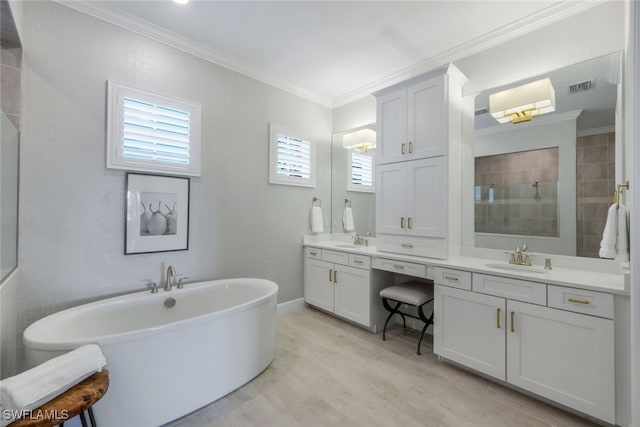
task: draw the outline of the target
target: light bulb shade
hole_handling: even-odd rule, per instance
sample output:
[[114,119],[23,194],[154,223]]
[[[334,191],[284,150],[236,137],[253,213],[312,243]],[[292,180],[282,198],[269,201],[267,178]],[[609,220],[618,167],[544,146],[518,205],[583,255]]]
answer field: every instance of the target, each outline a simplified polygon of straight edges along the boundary
[[371,150],[376,148],[376,132],[370,129],[361,129],[361,130],[343,135],[343,147],[349,149],[360,151],[366,151]]
[[517,123],[530,120],[535,116],[555,111],[555,92],[553,87],[549,78],[540,80],[510,89],[490,95],[489,100],[490,112],[493,117],[501,123],[506,123],[510,122]]

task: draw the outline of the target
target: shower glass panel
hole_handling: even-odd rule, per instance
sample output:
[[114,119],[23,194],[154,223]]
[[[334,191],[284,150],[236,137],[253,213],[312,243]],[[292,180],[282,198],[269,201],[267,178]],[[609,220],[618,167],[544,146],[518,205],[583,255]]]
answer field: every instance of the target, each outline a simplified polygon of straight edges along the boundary
[[475,232],[482,233],[521,235],[532,235],[548,237],[558,237],[558,181],[559,151],[558,147],[479,157],[475,157]]

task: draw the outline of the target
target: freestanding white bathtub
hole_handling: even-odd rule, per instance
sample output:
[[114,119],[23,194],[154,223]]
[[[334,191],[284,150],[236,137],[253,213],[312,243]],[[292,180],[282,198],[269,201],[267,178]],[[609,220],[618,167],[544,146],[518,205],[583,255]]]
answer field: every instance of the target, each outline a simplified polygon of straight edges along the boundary
[[[275,321],[278,286],[273,282],[261,279],[228,279],[188,284],[182,289],[173,288],[170,292],[160,289],[158,293],[142,292],[111,298],[83,305],[53,314],[30,325],[23,334],[28,366],[33,366],[85,344],[96,343],[101,347],[106,358],[110,376],[109,392],[94,407],[97,422],[102,427],[134,426],[139,427],[156,427],[189,413],[235,390],[261,373],[272,362],[275,352]],[[167,298],[175,298],[175,306],[167,308],[164,303]]]

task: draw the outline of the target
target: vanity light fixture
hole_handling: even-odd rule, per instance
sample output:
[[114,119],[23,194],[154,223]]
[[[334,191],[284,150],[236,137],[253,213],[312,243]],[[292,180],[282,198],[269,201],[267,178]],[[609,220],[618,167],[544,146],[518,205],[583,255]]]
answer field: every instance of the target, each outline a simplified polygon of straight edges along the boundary
[[493,94],[489,96],[490,113],[499,123],[518,123],[528,121],[534,117],[542,114],[555,111],[555,92],[553,87],[549,78],[545,78],[534,82]]
[[376,148],[376,132],[370,129],[363,129],[343,135],[343,148],[350,149],[361,152],[365,152]]
[[190,1],[188,0],[172,0],[176,3],[182,5],[186,4]]

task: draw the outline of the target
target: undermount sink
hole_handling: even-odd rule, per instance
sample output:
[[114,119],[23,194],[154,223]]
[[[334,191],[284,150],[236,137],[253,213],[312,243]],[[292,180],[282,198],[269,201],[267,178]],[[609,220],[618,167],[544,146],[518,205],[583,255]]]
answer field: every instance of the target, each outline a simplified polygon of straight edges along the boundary
[[334,244],[335,247],[344,248],[353,248],[364,247],[361,245],[357,245],[350,243],[338,243]]
[[515,271],[523,273],[540,274],[545,274],[547,271],[538,267],[520,265],[503,263],[488,263],[484,266],[491,268],[499,269],[509,271]]

